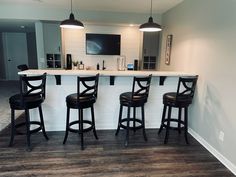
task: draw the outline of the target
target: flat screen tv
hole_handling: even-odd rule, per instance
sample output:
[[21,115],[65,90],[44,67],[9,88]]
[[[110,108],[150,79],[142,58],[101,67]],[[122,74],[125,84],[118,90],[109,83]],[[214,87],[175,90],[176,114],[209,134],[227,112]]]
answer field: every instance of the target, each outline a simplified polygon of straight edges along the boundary
[[102,34],[86,33],[86,54],[89,55],[120,55],[120,44],[121,36],[116,34]]

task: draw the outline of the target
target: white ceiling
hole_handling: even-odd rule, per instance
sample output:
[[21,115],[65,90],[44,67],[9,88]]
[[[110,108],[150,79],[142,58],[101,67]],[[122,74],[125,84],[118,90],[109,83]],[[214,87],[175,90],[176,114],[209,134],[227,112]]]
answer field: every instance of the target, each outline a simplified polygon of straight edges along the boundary
[[[73,0],[73,9],[87,10],[98,11],[104,11],[123,12],[142,13],[146,13],[150,12],[151,0]],[[70,0],[1,0],[0,3],[17,4],[23,4],[31,6],[43,6],[55,8],[60,7],[66,8],[70,8]],[[165,12],[183,1],[184,0],[153,0],[153,13],[157,13],[161,14]]]
[[[118,12],[125,13],[123,12],[136,13],[146,13],[144,14],[150,13],[151,0],[72,0],[73,4],[73,9],[76,9],[86,11],[99,11]],[[0,0],[0,4],[16,5],[20,5],[27,6],[30,8],[39,7],[37,6],[55,9],[70,9],[71,4],[71,0]],[[18,20],[6,20],[0,19],[0,31],[30,31],[34,30],[34,21]],[[172,8],[182,2],[184,0],[153,0],[152,4],[152,12],[157,14],[161,14]],[[24,28],[20,27],[22,26],[27,26]]]

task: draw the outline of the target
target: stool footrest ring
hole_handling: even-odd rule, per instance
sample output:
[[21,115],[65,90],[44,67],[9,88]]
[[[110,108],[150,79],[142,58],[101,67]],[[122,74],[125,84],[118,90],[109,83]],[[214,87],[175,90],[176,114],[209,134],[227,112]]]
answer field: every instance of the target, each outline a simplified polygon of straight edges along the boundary
[[85,128],[83,128],[82,132],[81,130],[72,128],[71,126],[76,124],[80,124],[80,121],[76,120],[77,121],[73,121],[69,123],[69,128],[68,129],[70,132],[79,133],[91,131],[94,127],[93,123],[91,122],[93,121],[85,120],[82,121],[84,125],[85,124],[90,125],[89,127]]
[[[171,122],[173,122],[180,123],[180,124],[185,126],[185,122],[181,120],[179,120],[175,118],[171,118],[170,121]],[[168,119],[165,119],[162,124],[163,127],[167,128],[168,126],[167,125]],[[170,129],[175,130],[179,130],[179,128],[177,127],[175,127],[169,126]],[[185,127],[180,127],[180,128],[184,128]]]
[[[34,129],[31,129],[30,131],[30,135],[31,134],[41,131],[39,130],[42,130],[42,127],[41,122],[37,121],[30,121],[29,124],[32,125],[36,125],[40,126]],[[26,125],[26,122],[21,122],[23,123],[19,123],[15,125],[16,130],[18,128]],[[22,135],[27,134],[24,132],[16,131],[17,134]]]
[[[144,127],[143,124],[142,120],[131,118],[129,119],[131,123],[132,122],[135,122],[140,124],[136,126],[134,127],[129,126],[131,127],[128,128],[132,130],[137,130],[143,128]],[[128,121],[128,119],[129,118],[123,118],[125,119],[122,119],[120,123],[120,127],[124,128],[122,129],[127,129],[127,125],[124,125],[123,123]],[[133,124],[129,124],[131,125]]]

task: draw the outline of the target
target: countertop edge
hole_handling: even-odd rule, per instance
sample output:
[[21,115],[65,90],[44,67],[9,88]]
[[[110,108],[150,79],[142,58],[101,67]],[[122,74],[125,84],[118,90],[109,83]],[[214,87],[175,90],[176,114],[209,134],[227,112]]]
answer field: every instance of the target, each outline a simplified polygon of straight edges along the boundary
[[37,75],[42,74],[46,72],[48,75],[52,75],[71,76],[75,76],[79,75],[84,76],[89,76],[94,75],[98,73],[101,75],[99,76],[145,76],[151,74],[153,75],[151,76],[194,76],[198,74],[194,73],[179,72],[173,71],[135,71],[127,71],[103,70],[60,70],[54,69],[56,70],[38,69],[31,69],[27,70],[18,72],[19,75]]

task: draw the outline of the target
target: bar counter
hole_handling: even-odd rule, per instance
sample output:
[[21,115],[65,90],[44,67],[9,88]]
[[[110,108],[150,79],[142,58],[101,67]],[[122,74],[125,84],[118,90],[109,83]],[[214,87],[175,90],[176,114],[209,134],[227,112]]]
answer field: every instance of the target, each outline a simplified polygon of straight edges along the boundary
[[91,75],[89,76],[94,75],[98,73],[101,75],[99,76],[145,76],[151,74],[154,76],[192,76],[197,74],[181,72],[163,71],[143,71],[145,70],[134,71],[132,70],[128,71],[106,70],[73,70],[55,69],[44,69],[46,70],[39,69],[41,70],[35,69],[30,69],[28,70],[19,72],[18,74],[33,74],[31,75],[38,74],[42,74],[46,72],[49,75],[71,75],[69,76],[78,75]]
[[[66,105],[65,100],[66,96],[72,93],[76,93],[77,87],[77,76],[90,76],[99,73],[100,75],[99,81],[97,102],[95,104],[95,120],[97,129],[116,129],[117,127],[119,110],[119,95],[123,92],[131,91],[132,87],[133,76],[145,76],[152,74],[152,79],[148,101],[145,106],[145,118],[146,128],[159,128],[161,120],[162,108],[162,96],[165,92],[176,91],[177,87],[178,77],[183,76],[193,76],[197,74],[193,73],[176,72],[156,71],[120,71],[98,70],[57,70],[59,69],[51,70],[52,69],[44,70],[28,70],[17,73],[20,75],[35,75],[47,73],[46,98],[42,106],[43,110],[45,125],[47,131],[65,131],[66,109]],[[30,110],[31,120],[38,119],[38,110]],[[71,120],[78,120],[78,114],[77,110],[71,110]],[[85,110],[84,113],[84,118],[90,119],[90,112]],[[53,76],[59,77],[60,82],[55,82],[55,77]],[[140,114],[140,110],[137,108],[137,118]],[[123,115],[126,115],[125,108]]]

